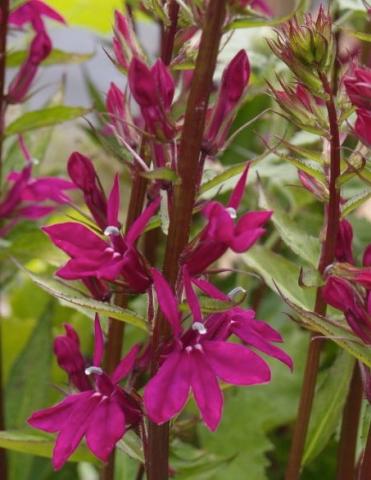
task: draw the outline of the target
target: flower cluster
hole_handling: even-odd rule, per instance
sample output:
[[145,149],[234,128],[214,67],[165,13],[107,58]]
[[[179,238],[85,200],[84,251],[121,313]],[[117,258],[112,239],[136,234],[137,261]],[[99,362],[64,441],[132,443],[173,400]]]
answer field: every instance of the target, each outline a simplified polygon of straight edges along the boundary
[[[129,427],[138,430],[145,416],[157,424],[162,424],[180,414],[191,392],[208,429],[215,430],[222,418],[223,397],[220,382],[245,386],[268,383],[271,376],[269,365],[256,352],[261,352],[282,362],[292,369],[292,359],[276,344],[284,341],[279,333],[267,324],[255,318],[255,312],[237,303],[233,291],[227,296],[207,279],[208,269],[230,249],[236,253],[246,252],[260,239],[271,216],[272,211],[241,212],[248,174],[249,164],[245,166],[226,204],[213,200],[199,202],[205,225],[184,248],[178,262],[179,272],[175,284],[171,286],[153,263],[146,258],[141,239],[160,208],[170,210],[174,202],[174,183],[147,174],[145,205],[131,222],[123,229],[120,219],[121,198],[119,176],[115,175],[109,195],[104,190],[92,160],[77,151],[69,158],[67,168],[72,184],[84,198],[85,210],[80,212],[81,222],[71,221],[47,226],[42,229],[55,245],[69,256],[68,261],[56,271],[57,276],[68,281],[82,281],[94,299],[107,302],[118,293],[125,296],[142,294],[148,297],[148,330],[153,332],[154,300],[170,326],[169,335],[154,346],[152,338],[133,348],[110,376],[101,368],[104,339],[99,319],[95,319],[95,348],[92,363],[87,362],[80,351],[78,336],[70,325],[66,325],[66,333],[55,340],[54,349],[58,363],[68,374],[71,390],[61,402],[52,407],[33,414],[29,421],[32,426],[48,432],[58,432],[53,458],[54,468],[60,468],[85,436],[89,449],[104,462]],[[135,182],[143,181],[143,174],[166,168],[178,173],[179,136],[184,120],[180,107],[188,93],[184,75],[175,75],[160,58],[151,66],[142,52],[129,19],[116,11],[113,46],[116,62],[127,75],[127,88],[125,92],[112,83],[106,97],[107,121],[101,135],[111,135],[131,154],[133,161],[128,163]],[[198,173],[201,182],[205,155],[215,159],[225,143],[239,104],[244,98],[250,75],[250,66],[246,52],[242,49],[226,67],[217,90],[214,103],[208,106]],[[196,292],[206,295],[211,302],[221,303],[223,308],[210,315],[204,315]],[[130,390],[125,390],[118,382],[131,373]],[[153,374],[153,360],[159,358],[158,370]],[[265,2],[248,2],[255,7],[263,6]],[[191,316],[182,313],[184,305]],[[139,109],[131,109],[133,100]]]

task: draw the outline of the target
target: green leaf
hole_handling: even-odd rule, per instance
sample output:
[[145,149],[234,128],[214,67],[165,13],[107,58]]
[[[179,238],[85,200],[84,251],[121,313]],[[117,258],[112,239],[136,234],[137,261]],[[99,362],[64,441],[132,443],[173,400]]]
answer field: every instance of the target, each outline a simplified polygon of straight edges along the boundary
[[323,376],[316,392],[306,444],[303,459],[303,465],[310,463],[325,447],[337,428],[346,399],[354,364],[354,357],[350,356],[347,352],[341,351],[333,364]]
[[[55,442],[55,438],[43,434],[31,433],[19,430],[10,430],[8,431],[0,431],[0,448],[6,449],[22,453],[51,458]],[[76,462],[83,462],[98,463],[96,458],[92,455],[84,444],[78,447],[74,454],[70,457],[69,461]]]
[[25,113],[10,124],[5,130],[5,136],[23,133],[32,130],[55,125],[76,119],[88,113],[91,110],[81,107],[62,106],[62,105]]
[[116,319],[140,328],[144,330],[148,330],[148,326],[146,320],[142,317],[134,312],[115,305],[103,302],[86,297],[74,289],[59,281],[53,278],[38,275],[22,267],[21,267],[36,284],[44,290],[59,300],[64,304],[68,306],[73,307],[86,313],[96,312],[105,316]]
[[241,256],[245,264],[261,276],[266,284],[277,294],[277,287],[291,300],[305,308],[311,308],[314,303],[314,290],[309,288],[304,289],[299,286],[298,281],[300,273],[300,267],[282,256],[272,252],[264,247],[257,246]]
[[[94,56],[94,52],[92,53],[83,53],[68,52],[58,49],[53,49],[50,54],[42,64],[42,66],[50,66],[62,64],[79,64],[89,60]],[[28,50],[20,50],[16,51],[12,51],[7,54],[7,68],[14,68],[20,66],[26,59],[28,55]]]
[[269,197],[268,193],[261,186],[260,191],[261,195],[260,199],[263,207],[273,211],[272,220],[281,238],[285,243],[294,253],[308,262],[313,266],[317,266],[320,254],[321,245],[319,239],[305,232],[305,230],[293,219],[284,211],[276,201]]
[[178,440],[175,440],[171,445],[171,464],[176,472],[176,480],[201,480],[212,479],[217,472],[224,466],[228,464],[236,455],[221,456],[199,449]]
[[281,292],[281,295],[286,303],[292,308],[299,318],[308,329],[319,332],[325,337],[331,340],[366,365],[371,366],[371,349],[366,345],[354,334],[348,329],[331,319],[319,315],[305,309],[293,302]]
[[[52,361],[52,342],[51,319],[53,314],[52,301],[49,304],[41,316],[31,336],[13,365],[9,375],[9,380],[6,389],[6,422],[7,428],[13,429],[24,428],[27,419],[34,411],[39,409],[44,404],[49,388],[51,363]],[[18,458],[18,456],[11,455],[9,458],[9,467],[11,478],[17,479],[22,477],[26,478],[31,470],[33,461],[32,457],[26,457]]]
[[315,150],[310,149],[302,147],[298,145],[295,145],[285,141],[282,141],[283,145],[285,145],[287,149],[302,156],[315,162],[321,164],[323,163],[323,154]]
[[290,156],[280,155],[281,159],[289,162],[297,168],[303,171],[312,176],[318,180],[324,183],[326,179],[322,166],[320,166],[318,162],[312,160],[295,158]]
[[226,26],[226,31],[233,30],[240,28],[250,28],[268,26],[276,26],[286,22],[292,18],[298,11],[303,9],[306,5],[306,0],[299,0],[294,10],[287,15],[270,19],[268,18],[257,18],[252,16],[235,20]]
[[351,35],[363,41],[370,42],[371,42],[371,34],[363,32],[349,32]]
[[144,455],[142,446],[140,438],[132,431],[127,431],[122,439],[118,442],[117,447],[126,454],[130,457],[139,461],[143,463],[144,461]]
[[141,173],[141,176],[151,180],[162,180],[169,181],[175,183],[179,183],[180,179],[174,170],[170,168],[164,167],[160,168],[158,168],[153,170]]
[[240,175],[246,166],[246,162],[239,164],[234,166],[227,169],[222,173],[217,175],[212,179],[207,181],[201,185],[200,190],[200,195],[224,183],[228,180],[238,175]]
[[344,218],[349,215],[352,211],[359,207],[366,201],[371,197],[371,189],[369,189],[359,192],[350,198],[343,204],[341,208],[341,212],[342,218]]

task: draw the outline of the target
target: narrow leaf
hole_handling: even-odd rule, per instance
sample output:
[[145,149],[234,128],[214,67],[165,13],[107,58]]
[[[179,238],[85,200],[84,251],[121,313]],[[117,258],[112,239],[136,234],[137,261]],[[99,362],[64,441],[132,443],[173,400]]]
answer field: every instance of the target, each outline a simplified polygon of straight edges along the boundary
[[[42,64],[42,66],[50,66],[64,64],[79,64],[89,60],[94,56],[94,52],[81,54],[83,53],[68,52],[58,49],[53,49],[50,54]],[[14,68],[20,66],[26,59],[28,54],[28,50],[20,50],[16,51],[12,51],[7,54],[7,68]]]
[[91,110],[81,107],[73,107],[60,105],[60,106],[51,107],[26,113],[11,123],[5,130],[5,136],[23,133],[32,130],[55,125],[76,119],[88,113]]
[[148,329],[147,323],[144,318],[132,311],[114,305],[89,298],[79,294],[76,290],[53,278],[38,275],[22,267],[20,268],[41,288],[68,306],[73,307],[86,313],[90,313],[94,312],[131,324],[144,330]]
[[341,212],[342,217],[344,218],[349,215],[352,211],[359,207],[367,200],[371,197],[371,189],[367,189],[356,194],[350,198],[342,205]]

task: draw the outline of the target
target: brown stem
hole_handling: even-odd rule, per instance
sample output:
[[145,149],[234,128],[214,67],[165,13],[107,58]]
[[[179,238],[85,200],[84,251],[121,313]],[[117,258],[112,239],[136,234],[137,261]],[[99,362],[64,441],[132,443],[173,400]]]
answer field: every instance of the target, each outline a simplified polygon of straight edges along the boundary
[[174,46],[175,36],[177,32],[178,16],[179,10],[179,5],[176,0],[171,0],[169,7],[169,11],[170,25],[164,32],[162,42],[162,53],[161,57],[165,65],[169,65],[171,61],[173,53]]
[[369,480],[371,477],[371,423],[369,429],[368,434],[367,441],[364,452],[363,451],[362,461],[359,478],[359,480]]
[[[179,151],[179,157],[178,172],[181,182],[174,190],[174,201],[171,209],[169,231],[163,270],[169,282],[174,286],[178,275],[180,257],[189,237],[193,206],[195,201],[197,179],[199,167],[199,159],[207,109],[221,36],[223,23],[225,18],[226,0],[214,0],[209,3],[205,18],[205,25],[202,35],[191,89],[187,105]],[[166,480],[168,476],[169,424],[158,426],[150,421],[149,428],[148,461],[148,480]],[[152,363],[152,372],[156,372],[157,366],[156,353],[162,338],[168,336],[168,326],[162,315],[158,314],[155,321],[152,341],[154,356]]]
[[[108,373],[113,372],[121,358],[124,337],[125,323],[114,319],[110,319],[108,335],[107,354],[105,361],[105,367]],[[147,180],[140,175],[140,168],[134,169],[134,176],[132,185],[125,228],[126,233],[142,211],[147,187]],[[115,451],[113,451],[108,463],[103,468],[101,474],[101,480],[114,480]],[[116,295],[114,303],[123,308],[127,307],[128,301],[127,295],[122,293]],[[145,146],[142,146],[141,155],[148,164],[149,156],[145,154]]]
[[353,479],[355,476],[355,462],[357,438],[358,429],[363,393],[363,388],[358,363],[354,365],[353,373],[343,414],[343,415],[339,447],[338,451],[337,470],[336,480],[344,480]]
[[[5,85],[6,63],[6,51],[9,9],[9,0],[1,0],[0,5],[0,194],[2,187],[2,183],[3,147],[3,135],[5,124],[5,111],[6,107],[5,98]],[[4,394],[3,389],[3,352],[1,347],[2,335],[2,319],[0,316],[0,430],[5,430]],[[7,460],[5,449],[0,449],[0,478],[3,480],[7,480],[8,476]]]
[[[331,148],[330,159],[329,202],[325,214],[325,222],[326,234],[322,249],[318,270],[322,274],[327,266],[333,262],[334,258],[340,218],[340,193],[336,185],[336,181],[340,174],[340,160],[341,156],[339,131],[337,114],[332,90],[326,75],[319,74],[325,91],[329,97],[326,102],[330,131],[330,144]],[[312,408],[319,365],[321,346],[321,341],[318,341],[318,334],[312,334],[308,352],[306,365],[297,418],[294,430],[293,438],[285,480],[297,480],[300,474],[301,462]],[[314,312],[321,315],[326,314],[326,304],[323,300],[320,287],[317,292]]]

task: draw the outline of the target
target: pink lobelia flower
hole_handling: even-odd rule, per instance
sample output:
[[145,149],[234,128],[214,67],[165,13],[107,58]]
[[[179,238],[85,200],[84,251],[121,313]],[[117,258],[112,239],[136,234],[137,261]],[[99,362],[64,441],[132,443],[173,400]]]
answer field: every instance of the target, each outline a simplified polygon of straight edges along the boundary
[[51,213],[55,208],[55,204],[61,204],[68,203],[70,200],[65,191],[75,188],[71,182],[60,178],[52,177],[46,177],[32,178],[32,166],[28,159],[28,163],[20,172],[12,171],[7,178],[12,185],[7,192],[4,199],[0,203],[0,221],[4,222],[5,226],[0,229],[0,236],[5,235],[21,218],[36,219]]
[[71,259],[61,268],[57,271],[57,275],[67,280],[84,279],[93,277],[109,281],[115,281],[118,277],[122,277],[128,290],[136,292],[145,292],[151,283],[151,278],[145,261],[136,248],[136,243],[151,218],[159,207],[160,199],[154,200],[143,212],[133,224],[125,236],[120,231],[118,218],[120,199],[118,177],[116,176],[107,204],[107,224],[104,233],[108,240],[102,238],[84,225],[74,222],[67,222],[42,228],[49,236],[55,245],[69,255]]
[[48,35],[45,31],[38,31],[31,44],[28,56],[9,85],[8,92],[6,96],[7,102],[13,104],[23,101],[30,88],[31,85],[38,71],[40,65],[45,58],[47,58],[51,51],[52,47],[51,41]]
[[[280,334],[270,326],[264,322],[256,319],[254,310],[250,309],[244,309],[231,303],[231,308],[225,312],[217,313],[209,316],[206,322],[209,338],[216,336],[220,339],[226,340],[233,334],[238,337],[249,346],[266,354],[280,361],[285,364],[292,370],[293,364],[291,357],[282,350],[271,343],[282,343],[283,340]],[[240,288],[233,289],[227,296],[206,280],[201,278],[191,278],[191,282],[207,295],[213,298],[226,302],[231,302],[235,294],[239,292]]]
[[183,257],[183,262],[192,276],[198,275],[207,269],[211,264],[222,256],[229,248],[238,253],[247,251],[265,232],[263,225],[268,221],[272,214],[272,211],[259,211],[249,212],[241,216],[235,224],[234,220],[237,215],[237,211],[243,196],[249,167],[247,166],[244,171],[231,195],[228,203],[226,207],[220,203],[215,201],[208,202],[203,210],[204,215],[208,218],[208,223],[195,240],[185,250]]
[[[85,437],[89,448],[100,460],[107,461],[117,442],[122,438],[125,433],[127,425],[135,425],[140,421],[141,415],[140,407],[136,400],[117,384],[132,370],[138,350],[137,345],[123,358],[112,375],[108,376],[100,367],[102,361],[104,346],[103,333],[97,316],[95,322],[95,343],[93,365],[85,370],[85,375],[94,377],[94,387],[87,388],[80,392],[67,395],[61,402],[49,408],[35,412],[28,420],[29,424],[35,428],[51,433],[59,432],[53,452],[53,463],[55,470],[60,469],[77,448],[83,437]],[[70,352],[64,351],[64,359],[62,361],[59,348],[59,363],[68,367],[73,363],[79,363],[81,354],[75,344]],[[76,343],[75,333],[70,330],[69,340]]]
[[181,314],[179,310],[177,300],[167,282],[158,271],[153,270],[152,275],[159,304],[162,311],[171,326],[174,338],[163,350],[163,361],[158,371],[145,387],[144,394],[144,404],[149,417],[158,424],[162,424],[175,416],[184,407],[191,389],[204,422],[210,430],[215,430],[221,420],[223,403],[223,396],[217,379],[236,385],[250,385],[270,382],[270,371],[268,366],[259,356],[240,344],[230,343],[217,335],[209,336],[206,324],[203,320],[199,304],[191,285],[190,278],[186,274],[184,281],[186,295],[193,317],[192,327],[184,331],[181,325]]
[[130,64],[128,78],[130,89],[135,100],[139,106],[147,128],[150,133],[156,136],[159,140],[164,141],[172,139],[176,133],[175,128],[171,122],[168,115],[172,102],[175,90],[175,86],[174,81],[169,71],[160,58],[158,59],[151,69],[137,57],[134,57]]
[[210,123],[206,129],[205,142],[209,145],[216,149],[223,145],[234,117],[234,113],[247,87],[250,75],[250,67],[248,58],[245,50],[240,50],[225,69],[222,78],[217,102],[211,114],[211,118]]
[[45,28],[42,17],[46,17],[63,24],[65,23],[64,18],[55,10],[42,1],[40,0],[29,0],[21,5],[10,13],[9,18],[9,24],[20,27],[27,23],[31,23],[36,32],[45,31]]

